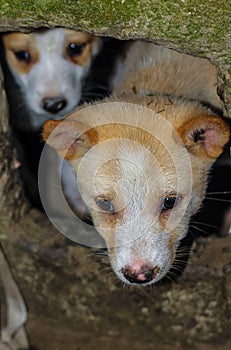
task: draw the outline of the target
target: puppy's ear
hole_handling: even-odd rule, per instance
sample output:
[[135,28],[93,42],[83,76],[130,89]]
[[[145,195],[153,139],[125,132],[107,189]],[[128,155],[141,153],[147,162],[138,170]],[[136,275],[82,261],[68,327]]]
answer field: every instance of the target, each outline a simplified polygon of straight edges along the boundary
[[208,115],[201,115],[191,119],[182,125],[177,131],[187,149],[192,153],[198,156],[212,160],[215,159],[222,153],[224,145],[229,141],[230,131],[228,125],[220,118],[216,116]]
[[96,129],[91,129],[85,125],[79,123],[72,120],[48,120],[44,125],[42,134],[43,138],[52,148],[56,149],[60,156],[70,161],[79,158],[85,154],[93,145],[97,143],[98,135]]

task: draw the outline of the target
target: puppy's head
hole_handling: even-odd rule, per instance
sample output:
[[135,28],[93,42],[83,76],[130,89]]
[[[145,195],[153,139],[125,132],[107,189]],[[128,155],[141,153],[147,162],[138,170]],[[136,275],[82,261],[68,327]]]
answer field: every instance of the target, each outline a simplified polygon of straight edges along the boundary
[[31,112],[32,124],[35,128],[40,126],[50,117],[57,119],[71,111],[80,101],[82,89],[82,81],[88,72],[93,58],[100,49],[100,38],[87,33],[58,28],[56,29],[48,30],[26,34],[18,32],[8,33],[3,35],[3,42],[6,55],[6,59],[13,75],[23,94],[28,108]]
[[177,248],[181,239],[186,235],[190,218],[199,208],[204,196],[209,167],[220,154],[229,136],[229,130],[225,123],[218,117],[201,108],[191,107],[187,115],[185,106],[175,107],[175,111],[168,106],[162,116],[143,106],[115,102],[97,105],[83,109],[64,121],[48,121],[44,126],[43,136],[47,143],[54,148],[71,163],[76,172],[80,191],[93,219],[95,227],[104,238],[110,253],[112,267],[119,278],[125,283],[148,285],[158,281],[167,273],[172,266]]

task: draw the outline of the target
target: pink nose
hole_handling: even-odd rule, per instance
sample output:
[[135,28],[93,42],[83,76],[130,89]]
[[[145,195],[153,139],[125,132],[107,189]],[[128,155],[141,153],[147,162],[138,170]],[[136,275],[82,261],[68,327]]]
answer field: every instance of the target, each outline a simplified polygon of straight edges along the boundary
[[141,260],[136,260],[138,261],[134,261],[131,265],[126,265],[124,269],[123,267],[121,270],[125,278],[131,283],[142,284],[147,283],[154,279],[160,270],[159,266],[154,266],[154,267]]

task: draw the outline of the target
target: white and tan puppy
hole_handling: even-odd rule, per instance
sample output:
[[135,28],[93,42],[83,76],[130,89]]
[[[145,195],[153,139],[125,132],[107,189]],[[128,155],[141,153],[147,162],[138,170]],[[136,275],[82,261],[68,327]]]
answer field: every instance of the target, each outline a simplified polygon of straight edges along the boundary
[[[198,80],[197,76],[188,79],[186,67],[172,55],[172,60],[167,56],[161,55],[161,61],[156,62],[156,46],[150,43],[134,43],[129,50],[143,50],[117,88],[116,94],[103,102],[80,109],[63,121],[49,121],[45,123],[43,136],[47,143],[56,149],[60,155],[68,160],[77,174],[79,189],[91,215],[96,228],[105,240],[109,251],[112,267],[119,278],[125,283],[145,286],[156,282],[163,278],[172,267],[177,249],[182,239],[186,236],[191,216],[197,212],[204,197],[210,168],[217,157],[222,153],[223,147],[229,140],[229,128],[223,119],[194,99]],[[191,90],[193,99],[188,98]],[[185,91],[187,98],[182,97]],[[129,66],[129,59],[125,63]]]
[[40,31],[27,34],[16,32],[8,33],[3,36],[3,44],[5,49],[7,62],[15,79],[21,90],[30,114],[30,127],[34,129],[41,127],[45,120],[50,118],[57,119],[65,115],[78,105],[81,97],[83,80],[88,72],[93,58],[97,53],[101,45],[100,38],[84,32],[56,28],[56,29]]
[[[19,153],[19,157],[22,164],[22,176],[24,180],[26,191],[33,205],[41,207],[37,183],[38,164],[42,147],[40,132],[42,124],[49,119],[59,119],[79,104],[82,94],[83,84],[92,64],[94,58],[101,49],[101,38],[87,33],[59,28],[48,30],[41,30],[26,34],[18,32],[5,33],[2,38],[7,63],[14,78],[21,91],[21,97],[15,88],[9,87],[9,98],[11,105],[11,124],[13,128],[15,142]],[[80,212],[83,208],[77,190],[73,193],[72,187],[76,188],[75,176],[68,164],[64,163],[65,168],[62,179],[66,194],[73,207],[77,207]],[[60,159],[51,151],[48,157],[49,167],[44,167],[44,182],[55,182],[56,168],[60,166]],[[49,189],[49,184],[45,184],[47,194],[52,208],[57,212],[56,200]]]

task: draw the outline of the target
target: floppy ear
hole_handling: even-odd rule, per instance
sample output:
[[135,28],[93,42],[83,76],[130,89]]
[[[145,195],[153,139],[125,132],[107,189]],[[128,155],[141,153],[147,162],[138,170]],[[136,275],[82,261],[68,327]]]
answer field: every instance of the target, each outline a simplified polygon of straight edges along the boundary
[[209,115],[202,115],[191,119],[182,125],[177,131],[187,149],[192,153],[198,156],[209,159],[215,159],[222,153],[224,145],[229,141],[230,131],[228,125],[220,117]]
[[96,129],[90,129],[87,126],[72,120],[48,120],[44,125],[42,134],[43,138],[52,148],[56,149],[60,156],[68,160],[72,160],[78,158],[82,156],[97,142],[98,136]]

